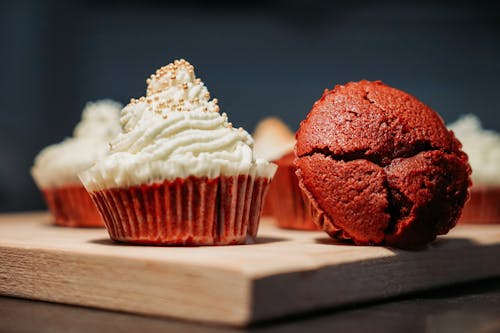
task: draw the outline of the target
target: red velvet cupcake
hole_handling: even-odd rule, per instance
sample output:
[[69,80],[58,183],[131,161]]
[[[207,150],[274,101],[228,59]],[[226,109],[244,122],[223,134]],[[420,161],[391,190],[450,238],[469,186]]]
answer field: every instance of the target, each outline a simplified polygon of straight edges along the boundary
[[463,223],[488,224],[500,223],[500,134],[496,132],[482,128],[479,118],[474,115],[470,114],[462,117],[448,126],[462,143],[464,151],[467,153],[472,169],[472,179],[473,185],[470,192],[470,198],[465,205],[462,215],[459,221]]
[[264,205],[264,209],[267,210],[268,215],[274,218],[279,227],[290,229],[305,230],[320,230],[314,223],[306,208],[306,205],[302,196],[302,192],[298,185],[298,180],[295,173],[296,168],[293,162],[295,157],[293,150],[295,143],[294,133],[278,118],[270,117],[261,121],[257,127],[254,134],[255,142],[255,154],[259,157],[274,162],[278,168],[269,188]]
[[90,197],[78,178],[78,173],[92,166],[96,160],[104,156],[109,149],[108,142],[120,132],[119,115],[121,104],[112,101],[104,100],[93,103],[88,103],[83,112],[81,121],[74,130],[74,136],[58,144],[52,145],[42,150],[35,159],[35,163],[31,171],[34,178],[43,195],[48,207],[54,218],[54,223],[59,226],[78,227],[103,227],[104,225],[101,217]]
[[315,222],[332,237],[351,241],[357,244],[382,244],[404,248],[418,248],[435,239],[437,235],[445,234],[456,224],[468,195],[471,170],[460,143],[446,127],[437,113],[411,95],[378,82],[360,81],[337,86],[331,91],[326,90],[320,100],[316,102],[297,132],[296,161],[299,183],[310,205]]
[[111,153],[88,170],[80,174],[80,178],[100,211],[112,240],[141,244],[164,245],[218,245],[245,244],[247,236],[256,237],[263,200],[276,166],[263,160],[256,160],[253,155],[251,136],[241,128],[236,129],[228,122],[226,113],[220,114],[216,99],[210,99],[210,94],[200,79],[195,78],[193,66],[181,59],[158,70],[148,81],[147,96],[133,100],[122,111],[121,120],[122,132],[111,144]]

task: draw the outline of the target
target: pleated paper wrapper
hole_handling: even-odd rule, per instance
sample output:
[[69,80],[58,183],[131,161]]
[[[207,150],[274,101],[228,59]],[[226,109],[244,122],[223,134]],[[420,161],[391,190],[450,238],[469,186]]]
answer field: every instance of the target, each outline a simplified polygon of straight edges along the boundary
[[291,155],[287,155],[274,162],[279,166],[271,183],[266,199],[266,204],[272,216],[276,221],[279,227],[288,229],[307,230],[321,230],[314,223],[310,214],[306,203],[303,198],[296,174],[296,168],[293,163],[293,151]]
[[256,237],[263,201],[269,182],[268,178],[255,178],[247,175],[223,176],[212,179],[192,176],[185,179],[167,180],[158,183],[120,188],[103,189],[90,192],[92,198],[101,213],[111,239],[118,241],[142,244],[161,245],[218,245],[245,244],[248,235],[252,238]]
[[48,207],[54,218],[54,222],[56,225],[68,227],[105,227],[102,218],[87,191],[82,185],[67,185],[59,187],[42,189],[43,195]]
[[459,222],[462,223],[485,224],[500,224],[500,186],[473,186],[470,191],[470,197],[465,205]]

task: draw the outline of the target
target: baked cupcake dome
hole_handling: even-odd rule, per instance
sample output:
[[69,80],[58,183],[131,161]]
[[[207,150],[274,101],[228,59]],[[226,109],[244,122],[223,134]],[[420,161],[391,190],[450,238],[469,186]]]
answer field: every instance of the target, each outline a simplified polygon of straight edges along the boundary
[[251,136],[241,128],[233,128],[225,113],[220,114],[217,99],[211,99],[208,90],[201,81],[195,77],[193,66],[183,59],[161,68],[149,78],[146,96],[132,100],[122,111],[120,120],[123,132],[111,142],[111,153],[79,176],[100,210],[112,239],[129,242],[154,244],[219,245],[244,243],[247,234],[256,236],[262,200],[276,167],[263,160],[256,160],[253,155]]
[[121,107],[119,103],[109,100],[100,101],[87,103],[82,113],[82,119],[74,130],[73,137],[66,139],[60,143],[46,147],[36,156],[34,165],[31,169],[31,173],[37,185],[41,191],[48,206],[55,219],[56,225],[81,227],[88,226],[103,226],[102,219],[78,177],[78,173],[92,166],[95,161],[104,156],[109,150],[108,142],[120,132],[119,115]]
[[326,90],[320,100],[316,102],[297,132],[296,161],[299,183],[309,201],[315,222],[334,238],[349,239],[358,244],[385,244],[405,248],[419,247],[435,239],[436,235],[447,233],[456,223],[467,197],[471,170],[459,141],[446,128],[442,120],[434,111],[411,95],[379,82],[360,81],[337,86],[331,91]]

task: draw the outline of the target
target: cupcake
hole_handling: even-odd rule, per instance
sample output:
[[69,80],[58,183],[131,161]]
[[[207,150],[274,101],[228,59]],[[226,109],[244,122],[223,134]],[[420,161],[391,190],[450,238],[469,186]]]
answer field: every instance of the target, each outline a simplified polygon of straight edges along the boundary
[[469,201],[466,204],[460,222],[469,223],[500,223],[500,134],[490,130],[486,130],[482,128],[480,121],[475,115],[470,114],[462,117],[448,126],[462,142],[464,151],[467,153],[472,169],[472,180],[473,184]]
[[120,132],[119,113],[121,108],[120,104],[110,100],[103,100],[96,102],[89,102],[84,108],[81,121],[74,130],[73,137],[65,139],[63,142],[46,147],[36,156],[34,165],[31,169],[31,174],[42,193],[56,225],[74,227],[94,227],[103,226],[103,222],[97,210],[90,197],[78,178],[79,173],[93,165],[96,160],[104,156],[109,149],[108,142]]
[[297,173],[299,184],[308,200],[313,218],[317,224],[333,238],[348,240],[361,245],[387,245],[402,248],[419,248],[435,239],[437,235],[445,234],[456,224],[468,195],[471,170],[460,143],[446,127],[439,115],[412,95],[388,86],[380,82],[360,81],[337,86],[331,91],[326,90],[320,100],[315,103],[296,134]]
[[102,215],[111,239],[124,242],[158,245],[224,245],[245,243],[247,236],[256,237],[263,200],[276,166],[263,160],[256,160],[253,155],[253,139],[245,130],[233,128],[225,113],[220,114],[217,98],[212,99],[206,87],[195,75],[193,66],[184,60],[178,60],[158,70],[147,81],[147,92],[145,97],[133,99],[122,111],[120,120],[123,132],[111,142],[111,153],[80,174],[80,178]]
[[306,230],[319,230],[312,220],[308,213],[298,184],[298,180],[295,173],[296,168],[293,163],[295,156],[293,150],[295,143],[294,133],[280,120],[274,117],[270,117],[263,120],[259,123],[254,132],[255,144],[254,152],[256,156],[275,163],[278,168],[269,188],[264,205],[264,210],[275,219],[279,227],[291,229]]

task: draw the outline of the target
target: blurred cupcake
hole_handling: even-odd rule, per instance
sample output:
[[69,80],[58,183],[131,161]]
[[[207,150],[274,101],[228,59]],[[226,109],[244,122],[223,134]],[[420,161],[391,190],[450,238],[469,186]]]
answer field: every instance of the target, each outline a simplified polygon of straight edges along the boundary
[[[290,152],[293,152],[294,143],[295,141],[293,135],[286,125],[277,118],[275,117],[268,117],[259,122],[253,134],[254,140],[254,152],[257,157],[270,161],[275,160],[276,156],[280,157]],[[271,200],[269,200],[272,190],[272,184],[264,202],[262,216],[267,217],[273,217],[273,209],[271,206]],[[275,181],[277,175],[276,173],[271,184]]]
[[80,178],[102,214],[110,236],[113,240],[136,243],[162,245],[220,245],[245,243],[247,235],[256,237],[263,198],[277,166],[262,160],[255,160],[252,149],[253,141],[250,135],[241,128],[233,128],[225,113],[220,114],[216,99],[211,99],[208,90],[200,80],[195,77],[193,66],[184,60],[180,60],[161,68],[148,81],[147,96],[132,100],[122,111],[120,120],[123,132],[111,144],[111,153],[91,168],[80,174]]
[[294,133],[280,120],[274,117],[270,117],[261,121],[256,128],[254,133],[255,141],[255,146],[254,150],[257,157],[273,162],[279,166],[270,186],[269,191],[264,204],[264,209],[268,211],[270,216],[274,217],[278,225],[283,228],[306,230],[319,230],[312,220],[306,209],[298,183],[297,177],[295,173],[296,168],[293,163],[295,156],[293,151],[295,143]]
[[75,227],[92,227],[103,226],[103,222],[97,210],[90,197],[78,178],[78,173],[90,167],[98,159],[103,157],[109,151],[109,141],[120,132],[119,114],[121,105],[111,100],[104,100],[96,102],[89,102],[84,109],[81,120],[74,130],[74,137],[65,139],[63,142],[46,147],[36,156],[34,165],[31,170],[31,174],[42,193],[49,209],[54,216],[55,225]]
[[470,199],[465,205],[460,222],[467,223],[500,223],[500,134],[490,130],[486,130],[481,127],[480,120],[474,115],[470,114],[462,117],[447,127],[452,130],[463,145],[463,150],[467,153],[472,170],[472,180],[473,184],[470,194]]

